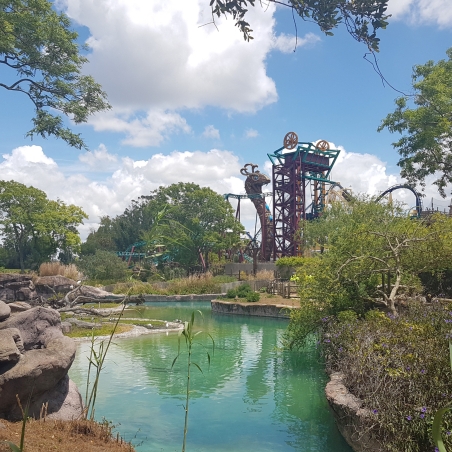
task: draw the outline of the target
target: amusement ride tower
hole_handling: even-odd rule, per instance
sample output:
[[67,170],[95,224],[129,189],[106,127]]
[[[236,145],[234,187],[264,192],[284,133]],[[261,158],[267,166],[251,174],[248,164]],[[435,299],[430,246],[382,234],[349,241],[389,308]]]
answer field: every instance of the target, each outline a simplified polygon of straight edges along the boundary
[[310,142],[299,142],[297,134],[292,131],[285,135],[283,147],[268,155],[272,163],[273,189],[273,260],[285,256],[296,256],[301,254],[299,230],[303,221],[314,219],[319,216],[324,207],[327,189],[327,185],[335,183],[330,180],[330,173],[340,151],[336,149],[331,149],[328,141],[322,140],[314,144]]

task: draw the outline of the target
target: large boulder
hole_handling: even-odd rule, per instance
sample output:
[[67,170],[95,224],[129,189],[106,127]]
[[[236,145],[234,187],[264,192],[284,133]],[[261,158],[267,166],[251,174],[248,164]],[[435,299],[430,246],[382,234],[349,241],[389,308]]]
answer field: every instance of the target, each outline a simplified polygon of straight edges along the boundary
[[47,414],[58,413],[60,409],[69,405],[73,407],[72,412],[81,413],[82,406],[80,397],[74,396],[74,389],[71,390],[67,373],[74,359],[76,350],[75,341],[62,335],[60,316],[58,312],[50,308],[36,307],[23,312],[14,313],[6,320],[0,323],[0,348],[2,335],[12,353],[12,357],[9,363],[0,368],[0,417],[18,421],[22,417],[16,398],[16,393],[23,406],[28,403],[30,416],[39,417],[43,403],[48,403]]
[[54,276],[46,276],[40,277],[35,281],[35,285],[38,295],[45,296],[51,296],[65,294],[69,292],[77,286],[77,282],[69,278],[59,275]]
[[2,273],[0,276],[0,299],[7,302],[22,301],[26,301],[34,299],[38,296],[35,290],[35,288],[32,275],[27,275],[15,273]]
[[23,343],[20,334],[19,330],[15,328],[8,328],[0,331],[0,372],[3,372],[13,364],[17,363],[19,360],[21,355],[24,351]]
[[2,321],[6,319],[10,316],[11,312],[11,308],[5,303],[2,301],[0,301],[0,321]]

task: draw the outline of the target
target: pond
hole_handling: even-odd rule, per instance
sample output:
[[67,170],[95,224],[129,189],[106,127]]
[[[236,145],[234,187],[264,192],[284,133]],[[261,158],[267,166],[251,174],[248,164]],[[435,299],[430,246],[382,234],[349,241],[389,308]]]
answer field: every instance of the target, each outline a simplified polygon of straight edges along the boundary
[[[188,320],[193,310],[201,310],[203,317],[196,313],[195,327],[211,334],[215,341],[215,351],[209,367],[204,346],[209,348],[209,341],[204,333],[198,336],[202,345],[195,346],[193,359],[204,372],[192,367],[187,452],[248,452],[253,449],[260,452],[289,451],[314,452],[352,452],[339,433],[329,410],[324,394],[326,377],[315,349],[300,353],[280,349],[280,343],[288,321],[268,318],[216,315],[211,312],[210,303],[203,302],[183,303],[149,303],[140,315],[151,319]],[[99,421],[103,417],[118,425],[116,429],[127,440],[132,440],[138,451],[181,451],[183,433],[187,354],[182,354],[171,369],[172,363],[178,352],[178,333],[165,333],[116,340],[109,352],[101,378],[95,416]],[[84,396],[88,363],[89,343],[80,343],[70,374]]]

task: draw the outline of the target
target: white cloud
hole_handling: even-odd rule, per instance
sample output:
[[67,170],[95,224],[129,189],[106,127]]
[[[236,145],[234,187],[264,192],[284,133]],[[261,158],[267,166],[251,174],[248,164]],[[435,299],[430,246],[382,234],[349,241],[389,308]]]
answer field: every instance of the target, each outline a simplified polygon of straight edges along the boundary
[[100,144],[98,148],[91,152],[87,152],[79,155],[79,161],[95,171],[108,171],[117,166],[118,159],[116,155],[109,154],[104,144]]
[[115,108],[124,108],[136,111],[148,111],[150,107],[166,111],[173,111],[186,108],[201,108],[208,105],[243,112],[252,112],[277,100],[275,82],[266,74],[265,59],[273,46],[274,6],[249,8],[248,19],[253,25],[255,40],[246,43],[232,20],[218,19],[219,32],[214,25],[199,26],[211,21],[210,7],[205,0],[167,0],[163,2],[144,0],[62,0],[68,15],[80,24],[87,26],[91,34],[87,43],[93,48],[87,70],[102,84]]
[[213,125],[209,125],[207,126],[206,126],[203,133],[202,134],[203,137],[207,138],[220,139],[220,134],[218,129],[216,129]]
[[254,138],[258,136],[259,136],[259,134],[257,130],[250,128],[245,131],[245,137],[248,138]]
[[[145,160],[137,160],[127,157],[121,159],[108,153],[106,146],[101,146],[90,155],[83,153],[79,158],[82,164],[78,166],[78,172],[69,174],[52,159],[47,157],[40,146],[22,146],[3,156],[0,166],[1,179],[13,180],[44,190],[51,199],[61,199],[67,203],[81,206],[90,218],[79,229],[84,240],[88,234],[90,229],[98,227],[99,217],[107,215],[113,217],[122,213],[132,200],[157,188],[179,182],[193,182],[205,187],[209,187],[221,194],[229,193],[244,194],[244,178],[240,173],[243,163],[238,156],[229,151],[214,149],[207,151],[184,152],[174,151],[170,155],[156,154]],[[388,173],[385,163],[373,155],[347,152],[343,148],[332,173],[332,179],[339,182],[346,188],[351,186],[354,192],[365,192],[371,194],[376,194],[401,181],[398,175]],[[256,214],[252,203],[242,199],[241,208],[241,218],[247,230],[253,233]],[[395,192],[394,197],[406,202],[410,207],[414,205],[413,196],[408,190]],[[104,172],[94,181],[92,167],[104,165],[112,165]],[[428,182],[426,193],[428,201],[432,197],[440,199],[434,187]],[[272,170],[270,161],[257,162],[264,173],[271,175]],[[267,185],[263,191],[271,191],[271,185]],[[236,208],[236,201],[230,201]],[[267,197],[267,202],[271,204],[271,199]],[[440,201],[447,205],[448,201]]]
[[293,35],[288,35],[283,33],[277,36],[274,36],[273,41],[273,48],[278,50],[284,53],[290,53],[301,47],[305,46],[309,44],[314,44],[322,39],[313,33],[308,33],[303,37],[297,37]]
[[444,28],[452,26],[452,6],[450,0],[391,0],[388,5],[388,13],[392,15],[393,18],[401,20],[407,20],[412,23],[416,24],[425,23],[435,23],[441,27]]
[[121,111],[120,108],[93,116],[89,121],[96,131],[108,131],[122,133],[126,133],[126,137],[121,143],[137,147],[158,146],[166,138],[168,134],[181,132],[190,133],[191,129],[186,120],[176,113],[168,112],[156,109],[150,109],[145,116],[138,116],[128,111]]

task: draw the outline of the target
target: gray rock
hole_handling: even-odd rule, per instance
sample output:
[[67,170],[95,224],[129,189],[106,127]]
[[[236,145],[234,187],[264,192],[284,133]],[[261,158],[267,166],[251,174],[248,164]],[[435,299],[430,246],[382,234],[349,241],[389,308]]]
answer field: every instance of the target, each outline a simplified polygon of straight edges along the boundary
[[22,353],[24,352],[24,349],[22,341],[19,330],[15,328],[7,328],[9,329],[0,330],[0,372],[5,370],[10,364],[14,364],[18,362]]
[[33,277],[30,275],[18,274],[16,273],[12,274],[4,273],[0,275],[0,298],[7,302],[12,302],[19,300],[23,301],[37,298],[37,294],[33,282]]
[[32,308],[32,306],[28,303],[21,301],[16,301],[18,302],[9,303],[8,305],[10,308],[12,313],[18,312],[22,312],[28,310]]
[[30,415],[35,418],[39,418],[41,414],[41,410],[44,404],[46,406],[43,411],[47,419],[60,420],[66,421],[80,418],[83,413],[83,404],[81,395],[75,383],[66,376],[59,381],[56,386],[33,400],[33,406],[30,412]]
[[61,325],[61,327],[63,334],[66,334],[70,332],[72,328],[72,324],[69,322],[62,322]]
[[99,327],[100,325],[96,323],[86,322],[85,321],[74,318],[67,318],[66,321],[67,322],[80,328],[92,329],[93,328]]
[[343,374],[337,372],[330,375],[330,380],[326,386],[325,393],[333,414],[335,418],[338,429],[347,442],[355,452],[384,452],[385,448],[380,444],[371,428],[372,423],[371,412],[362,406],[362,401],[349,392],[343,381]]
[[30,413],[36,415],[41,409],[41,396],[45,393],[54,389],[61,380],[66,377],[75,356],[76,347],[74,341],[67,337],[62,336],[48,341],[45,348],[29,350],[22,354],[18,362],[10,369],[0,375],[0,417],[12,420],[21,420],[21,414],[17,407],[16,393],[23,404],[30,399]]
[[66,294],[77,286],[77,282],[73,280],[60,275],[55,276],[47,276],[39,277],[35,282],[36,291],[40,295],[47,295],[52,296],[56,294]]
[[2,301],[0,301],[0,321],[6,320],[10,315],[11,311],[10,307],[4,302]]
[[36,348],[45,347],[49,340],[58,337],[62,337],[60,325],[61,321],[60,314],[53,309],[41,307],[36,307],[26,311],[17,313],[11,316],[6,320],[0,323],[0,329],[11,328],[16,328],[20,330],[25,349],[28,350]]

